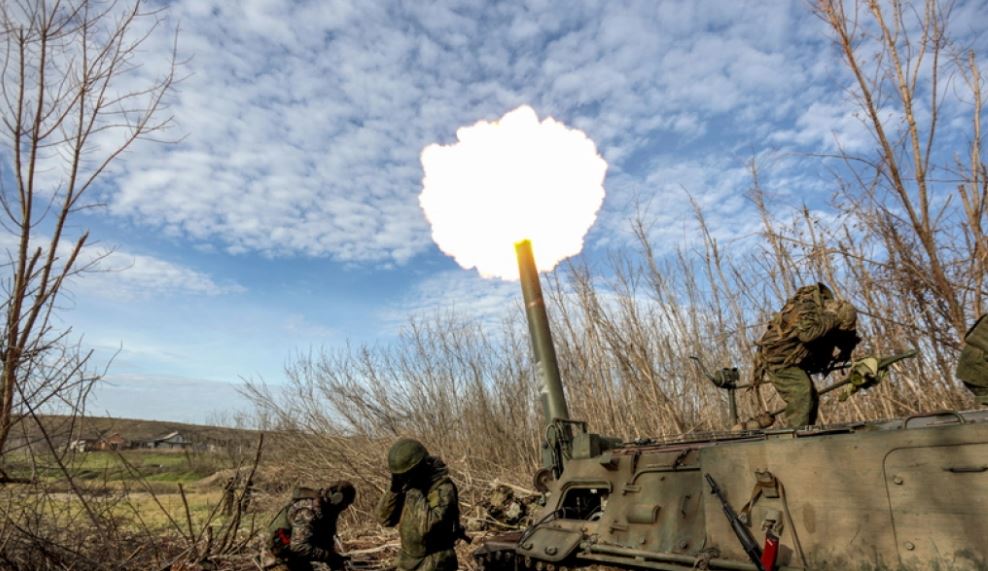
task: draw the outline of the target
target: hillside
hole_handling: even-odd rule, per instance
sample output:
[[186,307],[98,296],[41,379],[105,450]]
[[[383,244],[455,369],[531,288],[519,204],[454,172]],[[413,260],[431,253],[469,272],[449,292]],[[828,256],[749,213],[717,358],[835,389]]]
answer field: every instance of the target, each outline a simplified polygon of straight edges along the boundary
[[23,419],[12,431],[9,448],[14,449],[23,447],[27,442],[43,442],[46,434],[57,446],[76,439],[94,439],[116,433],[130,441],[149,440],[176,432],[195,442],[255,441],[259,432],[252,430],[164,421],[102,417],[74,417],[59,415],[47,415],[39,417],[41,426],[30,417]]

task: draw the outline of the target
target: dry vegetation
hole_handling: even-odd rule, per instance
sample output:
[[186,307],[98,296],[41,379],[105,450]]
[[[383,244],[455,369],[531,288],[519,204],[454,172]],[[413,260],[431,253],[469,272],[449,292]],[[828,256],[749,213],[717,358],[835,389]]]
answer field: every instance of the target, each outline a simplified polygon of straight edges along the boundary
[[[889,381],[840,405],[825,398],[821,411],[822,422],[889,417],[936,409],[969,407],[973,402],[952,376],[964,328],[985,309],[987,245],[984,227],[988,181],[981,144],[982,82],[974,55],[947,41],[944,12],[936,1],[906,6],[819,0],[815,11],[831,28],[853,83],[851,92],[875,144],[871,152],[815,156],[836,174],[832,207],[788,215],[759,184],[760,159],[752,160],[750,197],[763,218],[758,237],[725,248],[714,237],[698,207],[696,241],[668,254],[668,245],[653,243],[647,218],[634,221],[638,247],[614,254],[611,265],[598,267],[575,263],[543,279],[571,415],[588,420],[593,431],[630,439],[726,428],[725,396],[702,377],[688,357],[700,354],[710,367],[736,365],[748,372],[755,340],[767,315],[801,284],[823,280],[860,309],[863,341],[859,354],[919,349],[920,358],[899,364]],[[494,480],[524,488],[538,464],[542,421],[521,304],[494,327],[447,313],[410,322],[397,342],[387,347],[351,347],[298,358],[290,367],[290,387],[274,389],[255,383],[249,389],[258,407],[258,423],[280,435],[277,445],[266,448],[260,473],[272,469],[271,488],[349,477],[358,487],[358,503],[344,516],[348,539],[369,526],[371,505],[386,484],[385,448],[399,435],[415,436],[448,462],[463,493],[464,513],[471,516]],[[0,563],[16,569],[207,569],[249,569],[253,521],[242,517],[222,518],[187,507],[189,493],[182,487],[177,511],[160,503],[146,478],[134,478],[142,499],[106,485],[98,495],[74,478],[64,452],[43,436],[48,450],[35,458],[61,476],[7,489],[0,510]],[[770,386],[741,395],[742,414],[750,415],[779,403]],[[13,383],[4,394],[9,401],[18,381],[8,352],[3,377]],[[942,122],[945,87],[951,91],[950,121]],[[156,525],[140,523],[155,509],[164,514]],[[381,554],[380,546],[365,540],[349,543]],[[34,414],[14,398],[15,417]],[[65,509],[64,495],[70,495],[73,509]],[[239,469],[254,470],[249,459]],[[394,543],[391,535],[374,541]]]
[[[27,442],[22,450],[4,454],[4,468],[14,477],[0,491],[0,546],[0,567],[14,569],[146,569],[169,568],[173,563],[194,564],[200,568],[221,565],[250,569],[256,531],[270,520],[270,509],[259,490],[262,483],[269,484],[259,469],[263,439],[245,432],[244,438],[255,438],[253,452],[228,454],[223,452],[136,450],[74,453],[63,439],[53,447],[54,440],[44,438]],[[231,502],[225,502],[225,485],[231,477],[237,478]]]
[[[607,268],[576,263],[545,277],[555,340],[572,416],[590,421],[591,430],[630,439],[727,428],[725,396],[704,379],[688,357],[700,354],[711,368],[734,365],[749,372],[753,347],[766,319],[800,285],[823,280],[861,312],[859,356],[919,349],[920,358],[898,364],[889,381],[842,404],[825,398],[821,410],[822,423],[892,417],[945,408],[970,408],[974,402],[952,375],[965,328],[985,309],[986,238],[983,230],[988,182],[981,143],[982,82],[974,55],[950,43],[945,36],[947,14],[938,2],[891,6],[878,2],[844,3],[824,0],[816,4],[816,14],[829,25],[852,81],[850,92],[876,146],[860,155],[842,151],[798,160],[823,162],[836,176],[830,208],[781,211],[760,185],[759,160],[752,160],[749,197],[762,216],[758,237],[723,248],[696,208],[697,240],[668,255],[667,245],[652,243],[647,218],[633,221],[639,247],[615,254]],[[541,418],[521,303],[498,327],[472,321],[450,313],[410,322],[397,342],[388,347],[351,347],[298,358],[290,368],[291,386],[282,392],[255,383],[250,391],[269,425],[297,435],[282,452],[299,474],[315,479],[328,471],[353,479],[367,499],[357,504],[364,514],[385,482],[383,460],[388,443],[398,436],[417,436],[449,463],[463,488],[467,514],[495,479],[524,486],[538,464]],[[741,414],[750,416],[781,403],[768,385],[740,396]],[[953,94],[950,130],[942,132],[945,88]]]

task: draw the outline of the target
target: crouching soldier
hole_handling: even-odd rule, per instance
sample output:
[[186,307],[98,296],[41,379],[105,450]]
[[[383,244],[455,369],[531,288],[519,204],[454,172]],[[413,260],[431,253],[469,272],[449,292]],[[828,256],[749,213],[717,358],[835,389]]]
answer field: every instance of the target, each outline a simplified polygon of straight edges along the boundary
[[457,488],[450,478],[447,467],[440,459],[430,456],[422,443],[412,439],[400,439],[388,451],[388,465],[392,476],[390,488],[381,498],[377,507],[377,516],[381,524],[388,527],[398,527],[401,545],[396,564],[399,571],[456,571],[457,562],[454,546],[457,539],[467,539],[458,519],[460,515]]
[[353,503],[356,493],[353,485],[346,481],[339,481],[318,490],[298,486],[293,492],[290,502],[281,509],[269,526],[268,546],[262,551],[261,562],[263,569],[278,571],[313,571],[317,569],[314,563],[323,563],[335,571],[344,569],[347,558],[336,552],[335,540],[338,516]]
[[988,406],[988,313],[980,317],[966,334],[963,347],[957,364],[956,375],[973,394],[980,405]]
[[800,288],[772,318],[764,334],[757,342],[757,351],[754,362],[753,384],[757,386],[767,376],[786,403],[785,415],[788,425],[793,427],[811,425],[816,422],[818,407],[818,394],[811,378],[813,374],[826,373],[838,364],[848,362],[852,352],[860,340],[856,333],[857,312],[851,304],[837,299],[826,285],[819,283]]

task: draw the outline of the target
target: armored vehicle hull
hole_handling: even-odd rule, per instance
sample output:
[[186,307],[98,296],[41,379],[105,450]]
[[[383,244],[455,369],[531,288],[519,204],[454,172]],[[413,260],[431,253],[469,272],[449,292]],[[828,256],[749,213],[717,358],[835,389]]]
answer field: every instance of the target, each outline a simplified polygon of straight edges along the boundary
[[988,412],[977,412],[941,413],[886,422],[794,430],[754,431],[737,434],[711,434],[661,442],[624,444],[598,454],[569,458],[560,477],[550,483],[545,506],[533,526],[519,536],[494,539],[476,551],[477,564],[488,570],[529,568],[548,571],[592,565],[659,570],[700,569],[758,569],[706,481],[709,474],[761,549],[765,536],[778,536],[777,557],[763,568],[800,569],[988,569]]
[[[778,569],[988,569],[988,411],[942,412],[890,421],[837,426],[690,435],[682,438],[624,444],[589,432],[586,423],[569,419],[530,242],[516,244],[536,367],[542,379],[546,429],[543,444],[543,469],[535,480],[544,493],[545,506],[523,533],[491,539],[474,552],[481,571],[563,571],[592,565],[651,570],[716,569],[771,571]],[[878,361],[880,369],[916,353],[911,351]],[[712,380],[723,388],[738,388],[726,375]]]

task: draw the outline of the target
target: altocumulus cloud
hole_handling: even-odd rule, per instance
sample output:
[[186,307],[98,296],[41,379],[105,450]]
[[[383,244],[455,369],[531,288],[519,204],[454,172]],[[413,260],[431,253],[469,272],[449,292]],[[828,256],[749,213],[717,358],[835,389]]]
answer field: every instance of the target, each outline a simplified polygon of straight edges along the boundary
[[[96,245],[87,245],[82,248],[73,267],[74,271],[67,283],[70,293],[87,295],[115,301],[143,299],[153,296],[184,294],[212,296],[245,293],[247,289],[235,282],[218,282],[209,275],[189,267],[149,255],[135,253],[122,249],[111,249]],[[0,232],[0,251],[15,252],[18,243],[16,236],[7,232]],[[62,239],[58,245],[58,260],[68,259],[75,245],[73,241]],[[32,236],[32,248],[49,244],[51,237],[40,234]]]
[[[182,71],[188,74],[169,102],[185,137],[178,145],[137,147],[114,173],[105,198],[111,212],[175,235],[232,252],[258,252],[271,256],[322,256],[346,262],[403,263],[431,247],[428,226],[416,202],[422,175],[417,156],[430,143],[450,144],[457,127],[495,118],[523,103],[588,133],[609,164],[607,194],[598,225],[611,235],[623,233],[635,193],[662,193],[663,213],[675,221],[691,217],[692,208],[682,188],[705,194],[712,204],[722,204],[743,193],[746,182],[699,187],[726,166],[733,169],[765,150],[800,153],[834,148],[835,138],[857,147],[866,143],[846,91],[852,82],[822,23],[803,4],[787,1],[628,1],[532,0],[528,2],[431,2],[363,1],[177,0],[164,4],[164,17],[181,25],[178,56],[191,58]],[[981,2],[959,2],[954,12],[961,36],[979,38],[976,23],[986,16]],[[149,55],[170,53],[169,26],[162,26],[149,43]],[[724,222],[756,218],[749,205],[739,204]],[[709,167],[700,177],[691,169],[669,168],[672,159]],[[147,73],[160,72],[160,64],[148,60]],[[762,172],[792,180],[793,172]],[[665,178],[656,186],[656,174],[693,178]],[[806,165],[778,162],[799,170]]]
[[121,250],[105,251],[95,247],[86,247],[80,255],[80,266],[89,266],[93,269],[83,273],[69,284],[73,292],[114,300],[139,300],[154,296],[182,294],[213,296],[246,292],[246,288],[234,282],[218,283],[211,276],[188,267],[155,257]]
[[[174,147],[137,147],[114,173],[106,198],[111,212],[198,242],[213,244],[232,252],[259,252],[272,256],[327,256],[341,261],[401,263],[430,247],[429,230],[416,201],[422,176],[417,156],[427,143],[449,143],[457,126],[494,118],[523,103],[587,132],[612,166],[609,177],[636,175],[637,186],[644,186],[652,157],[703,138],[766,137],[776,122],[792,122],[805,101],[829,92],[820,82],[834,71],[817,63],[824,40],[819,21],[791,2],[585,2],[471,3],[447,1],[424,3],[319,1],[297,2],[176,0],[167,4],[166,17],[181,24],[180,57],[190,56],[185,79],[169,102],[186,137]],[[606,228],[627,217],[625,190],[633,193],[633,183],[610,193],[601,213]],[[688,200],[678,192],[665,207],[670,215],[689,213]],[[172,39],[163,33],[152,36],[151,51],[167,54]]]

